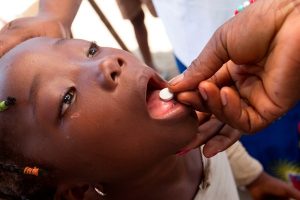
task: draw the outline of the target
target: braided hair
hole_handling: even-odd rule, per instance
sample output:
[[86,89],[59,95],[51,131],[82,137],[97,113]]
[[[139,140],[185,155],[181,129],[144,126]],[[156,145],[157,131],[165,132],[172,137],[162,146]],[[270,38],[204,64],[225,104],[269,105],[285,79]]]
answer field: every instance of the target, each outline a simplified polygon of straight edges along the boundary
[[[47,177],[48,175],[46,171],[41,170],[38,177],[23,172],[28,172],[28,168],[25,168],[24,163],[25,159],[21,158],[21,156],[14,153],[9,145],[9,135],[14,131],[14,127],[11,126],[11,119],[9,119],[5,116],[6,117],[1,117],[0,130],[0,200],[50,200],[54,199],[55,188],[51,186],[47,183]],[[3,115],[6,111],[10,106],[14,105],[16,100],[14,98],[8,97],[6,101],[0,102],[0,112],[4,110]]]
[[46,187],[42,179],[41,178],[23,174],[25,168],[12,164],[4,163],[0,163],[0,178],[1,176],[0,185],[0,199],[2,198],[8,200],[22,199],[31,200],[38,200],[43,199],[48,200],[53,199],[55,191],[54,188]]

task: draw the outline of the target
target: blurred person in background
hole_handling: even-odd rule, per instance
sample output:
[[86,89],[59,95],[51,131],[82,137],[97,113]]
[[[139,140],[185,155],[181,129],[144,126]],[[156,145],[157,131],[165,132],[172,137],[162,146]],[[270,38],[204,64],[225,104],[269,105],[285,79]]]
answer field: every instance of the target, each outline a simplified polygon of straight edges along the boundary
[[145,16],[144,12],[142,8],[142,5],[146,5],[146,6],[153,17],[157,17],[157,14],[151,0],[116,0],[117,4],[124,19],[130,20],[131,23],[133,27],[136,39],[144,61],[147,65],[151,67],[157,71],[157,69],[154,64],[151,53],[148,41],[148,35],[147,28],[144,21],[145,20]]

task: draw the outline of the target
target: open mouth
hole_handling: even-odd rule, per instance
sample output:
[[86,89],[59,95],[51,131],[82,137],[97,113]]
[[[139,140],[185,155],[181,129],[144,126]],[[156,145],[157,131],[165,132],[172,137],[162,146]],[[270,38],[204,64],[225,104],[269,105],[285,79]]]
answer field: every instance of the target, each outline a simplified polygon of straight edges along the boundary
[[147,104],[149,100],[154,94],[154,93],[158,92],[165,87],[164,86],[162,83],[161,83],[157,81],[155,80],[157,79],[151,78],[150,77],[148,84],[147,85],[146,96],[146,100]]
[[151,118],[158,119],[163,119],[176,118],[186,114],[188,109],[189,111],[190,109],[183,105],[179,103],[174,99],[168,100],[170,101],[165,101],[160,98],[159,95],[160,90],[167,86],[158,81],[153,78],[151,78],[148,83],[147,87],[146,96],[146,101],[148,112],[151,117]]

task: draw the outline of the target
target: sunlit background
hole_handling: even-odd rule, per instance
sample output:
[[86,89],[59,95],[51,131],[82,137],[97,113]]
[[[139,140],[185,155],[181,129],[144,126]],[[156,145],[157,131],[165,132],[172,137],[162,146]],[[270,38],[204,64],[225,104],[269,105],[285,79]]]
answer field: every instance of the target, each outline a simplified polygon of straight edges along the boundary
[[[114,38],[96,13],[87,0],[83,0],[81,6],[72,26],[72,31],[75,39],[77,38],[96,41],[98,45],[119,48],[120,47]],[[154,62],[158,68],[164,71],[169,71],[171,77],[176,75],[177,71],[175,65],[172,54],[172,49],[166,34],[162,23],[159,18],[155,18],[148,12],[147,8],[143,8],[145,12],[145,23],[148,29],[149,45],[154,58]],[[119,10],[114,0],[97,0],[95,1],[122,40],[128,48],[131,51],[141,59],[131,22],[123,19]],[[38,9],[38,0],[12,0],[6,1],[2,0],[0,3],[0,29],[6,23],[16,18],[35,15]]]

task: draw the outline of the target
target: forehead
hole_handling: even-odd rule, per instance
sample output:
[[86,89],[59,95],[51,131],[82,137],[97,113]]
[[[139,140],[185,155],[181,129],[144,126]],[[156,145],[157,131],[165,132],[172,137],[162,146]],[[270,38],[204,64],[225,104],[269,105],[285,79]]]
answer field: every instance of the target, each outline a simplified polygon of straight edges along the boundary
[[[14,86],[18,86],[19,91],[31,81],[32,77],[36,75],[38,71],[42,71],[44,73],[55,70],[55,66],[65,66],[66,62],[70,62],[71,53],[76,48],[70,48],[72,43],[83,43],[80,41],[75,41],[61,42],[64,41],[60,39],[40,38],[31,39],[17,46],[10,51],[6,54],[0,59],[0,80],[1,94],[6,94],[5,90],[13,91]],[[82,46],[81,44],[76,46]]]
[[70,40],[58,38],[52,38],[42,37],[40,38],[34,38],[26,41],[18,45],[3,56],[0,60],[1,65],[10,65],[17,66],[20,64],[22,65],[27,63],[33,65],[39,62],[43,62],[43,59],[50,59],[54,56],[60,58],[52,60],[49,64],[56,62],[68,57],[68,55],[78,51],[83,50],[87,48],[85,44],[89,42],[82,40],[73,40],[75,39]]
[[[64,52],[64,47],[70,45],[62,45],[61,40],[57,39],[40,38],[38,39],[32,39],[17,46],[10,51],[1,58],[0,59],[0,100],[6,99],[9,96],[16,98],[17,102],[13,109],[17,109],[12,114],[12,116],[17,115],[19,120],[26,119],[26,121],[30,120],[32,112],[26,112],[31,110],[31,106],[27,106],[32,104],[32,97],[34,93],[33,89],[36,81],[38,81],[41,73],[46,77],[53,77],[54,74],[58,74],[58,70],[64,66],[69,66],[66,62],[70,62],[70,54]],[[20,114],[19,110],[22,111]]]
[[44,53],[51,53],[51,49],[48,44],[42,51],[41,46],[46,42],[37,40],[32,40],[21,44],[14,48],[5,55],[0,60],[0,78],[1,96],[12,95],[16,95],[15,93],[21,94],[22,89],[27,86],[36,69],[42,62],[44,57],[46,57]]
[[[31,39],[22,43],[18,45],[3,56],[0,60],[0,66],[1,71],[9,72],[12,71],[21,70],[24,68],[29,69],[29,68],[37,65],[42,63],[44,58],[45,59],[51,57],[52,55],[56,55],[57,56],[61,54],[57,53],[56,53],[58,49],[56,47],[59,40],[58,39],[42,38],[39,38],[35,39]],[[54,62],[58,60],[53,60],[53,62]]]

